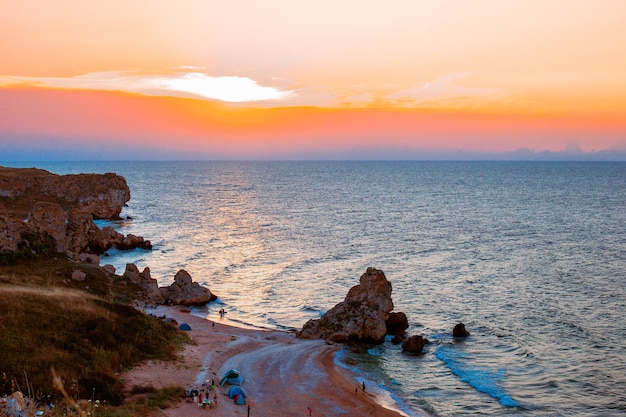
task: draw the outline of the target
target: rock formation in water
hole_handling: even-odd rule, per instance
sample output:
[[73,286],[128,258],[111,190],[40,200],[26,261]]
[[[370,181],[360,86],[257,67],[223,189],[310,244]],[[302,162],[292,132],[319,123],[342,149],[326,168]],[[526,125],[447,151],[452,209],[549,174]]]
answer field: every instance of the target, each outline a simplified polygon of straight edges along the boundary
[[408,320],[404,312],[391,312],[388,318],[385,323],[386,324],[387,334],[400,337],[401,338],[405,335],[405,331],[409,328]]
[[124,249],[140,248],[151,249],[152,245],[141,237],[130,235],[125,237],[110,227],[100,229],[95,225],[94,220],[101,219],[118,219],[123,206],[130,198],[130,191],[125,179],[113,173],[97,174],[57,175],[41,169],[24,169],[0,167],[0,251],[17,252],[23,250],[35,251],[39,247],[46,246],[51,247],[58,252],[73,256],[82,253],[100,254],[112,247]]
[[420,335],[414,335],[402,341],[402,350],[406,352],[413,353],[421,353],[425,344],[427,341]]
[[470,335],[470,334],[466,329],[464,324],[463,323],[459,323],[454,327],[453,332],[453,337],[466,337]]
[[370,267],[360,278],[360,283],[350,289],[344,300],[328,311],[319,319],[311,319],[303,327],[301,331],[297,332],[296,337],[310,339],[322,339],[342,343],[360,343],[379,344],[383,342],[388,329],[385,323],[393,309],[393,303],[391,298],[392,286],[382,271]]

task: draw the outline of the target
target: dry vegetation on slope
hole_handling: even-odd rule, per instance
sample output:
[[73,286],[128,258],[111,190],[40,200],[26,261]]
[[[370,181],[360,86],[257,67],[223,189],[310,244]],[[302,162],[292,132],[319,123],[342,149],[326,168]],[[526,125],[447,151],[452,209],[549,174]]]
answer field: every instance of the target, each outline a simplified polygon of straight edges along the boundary
[[[87,264],[72,264],[64,259],[48,258],[0,266],[0,364],[0,396],[9,395],[18,388],[25,394],[29,392],[35,400],[50,394],[55,402],[62,399],[61,394],[53,389],[50,368],[54,368],[63,381],[69,394],[76,399],[96,399],[111,405],[121,404],[125,395],[118,375],[123,370],[147,359],[175,359],[182,344],[190,341],[184,333],[156,318],[145,315],[129,305],[135,287],[114,276],[109,276],[100,268]],[[84,281],[78,282],[67,279],[74,269],[80,269],[88,275]]]

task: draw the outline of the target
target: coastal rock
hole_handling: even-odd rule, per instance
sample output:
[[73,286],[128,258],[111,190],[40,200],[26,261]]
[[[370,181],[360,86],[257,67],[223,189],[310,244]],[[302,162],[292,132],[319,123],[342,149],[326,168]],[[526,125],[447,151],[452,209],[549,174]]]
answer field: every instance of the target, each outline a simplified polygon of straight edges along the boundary
[[167,287],[161,287],[160,289],[163,300],[167,300],[176,305],[192,305],[201,306],[206,304],[210,301],[217,299],[208,288],[203,287],[198,283],[193,281],[191,276],[184,270],[179,270],[174,278],[174,283]]
[[453,337],[458,337],[460,338],[469,336],[470,334],[466,329],[464,324],[463,323],[459,323],[454,327],[453,332]]
[[90,213],[79,208],[71,208],[67,215],[65,247],[59,252],[65,252],[69,254],[73,254],[90,251],[90,247],[92,243],[91,237],[96,233],[97,228]]
[[31,229],[29,234],[30,226],[22,222],[16,222],[16,220],[4,215],[0,215],[0,251],[17,252],[21,243],[22,243],[27,235],[35,233]]
[[385,322],[389,318],[389,314],[393,307],[393,303],[391,297],[392,287],[382,271],[370,267],[360,278],[360,283],[349,290],[344,300],[328,311],[319,319],[311,319],[303,327],[301,331],[297,332],[296,337],[310,339],[322,339],[342,343],[365,343],[378,344],[382,343],[387,332]]
[[156,304],[161,304],[165,301],[159,288],[157,280],[152,278],[150,274],[150,270],[147,266],[141,273],[135,264],[127,264],[123,276],[141,287],[144,293],[143,296],[144,301]]
[[95,219],[118,219],[122,208],[130,198],[130,191],[125,179],[113,173],[99,174],[87,174],[57,175],[41,169],[29,168],[30,169],[0,167],[0,197],[7,197],[19,202],[16,208],[23,204],[28,207],[32,207],[37,201],[57,202],[65,208],[74,207],[80,207],[93,214]]
[[385,323],[386,324],[387,334],[392,335],[403,335],[409,326],[407,316],[402,312],[391,312],[388,318]]
[[47,193],[66,200],[74,205],[79,206],[93,215],[95,219],[118,219],[122,208],[130,199],[130,191],[125,179],[113,173],[87,174],[65,175],[61,176],[53,174],[47,180],[42,190]]
[[100,229],[91,230],[88,242],[89,250],[94,253],[103,253],[107,250],[113,247],[117,247],[118,243],[124,239],[124,235],[116,231],[110,226],[105,226],[104,228]]
[[36,202],[33,207],[26,221],[36,230],[39,235],[51,237],[55,241],[56,250],[61,253],[64,250],[66,242],[66,222],[67,216],[65,211],[59,204],[44,202]]
[[126,249],[140,248],[152,249],[150,242],[134,235],[125,237],[109,227],[100,230],[92,220],[97,219],[118,219],[123,207],[130,198],[130,191],[125,179],[113,173],[99,174],[60,175],[38,169],[0,168],[0,251],[16,252],[23,249],[36,248],[38,243],[52,246],[57,251],[72,256],[81,253],[92,253],[99,254],[114,246]]
[[149,240],[144,240],[144,238],[140,236],[137,236],[133,234],[129,234],[120,241],[115,245],[121,250],[125,250],[137,248],[143,248],[141,249],[151,250],[152,246]]
[[411,353],[421,353],[425,344],[425,339],[420,335],[414,335],[402,341],[402,350]]

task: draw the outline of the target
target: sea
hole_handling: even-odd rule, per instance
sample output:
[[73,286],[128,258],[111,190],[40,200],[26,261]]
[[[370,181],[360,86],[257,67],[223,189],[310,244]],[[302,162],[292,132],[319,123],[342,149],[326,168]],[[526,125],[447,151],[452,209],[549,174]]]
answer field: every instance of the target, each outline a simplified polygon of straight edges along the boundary
[[[298,329],[342,301],[368,267],[380,268],[392,284],[394,311],[406,313],[409,323],[408,335],[420,334],[429,341],[422,354],[407,354],[389,340],[380,345],[363,348],[342,348],[335,362],[356,372],[355,385],[363,381],[408,416],[626,416],[626,162],[422,161],[238,161],[124,162],[4,162],[4,166],[39,167],[58,174],[114,172],[126,178],[132,194],[120,221],[108,222],[123,234],[138,234],[153,243],[153,250],[111,251],[100,262],[114,265],[121,275],[129,262],[142,269],[147,266],[160,285],[169,285],[181,268],[220,297],[217,301],[193,310],[194,314],[214,320],[222,307],[229,321],[240,325],[286,330]],[[452,328],[462,321],[472,335],[464,339],[452,339]]]

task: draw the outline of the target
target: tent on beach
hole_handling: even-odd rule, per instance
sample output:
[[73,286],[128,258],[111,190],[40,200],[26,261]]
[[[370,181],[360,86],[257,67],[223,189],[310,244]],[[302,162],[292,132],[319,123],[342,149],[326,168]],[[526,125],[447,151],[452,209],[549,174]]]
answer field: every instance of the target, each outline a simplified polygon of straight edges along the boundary
[[229,398],[233,399],[236,404],[241,405],[246,404],[245,399],[245,394],[243,390],[238,386],[232,386],[229,390],[228,394]]
[[224,374],[224,376],[220,382],[220,387],[227,383],[231,385],[241,385],[243,381],[240,372],[234,369],[231,369]]
[[192,329],[191,328],[188,323],[183,323],[179,325],[179,329],[182,330],[188,331]]

